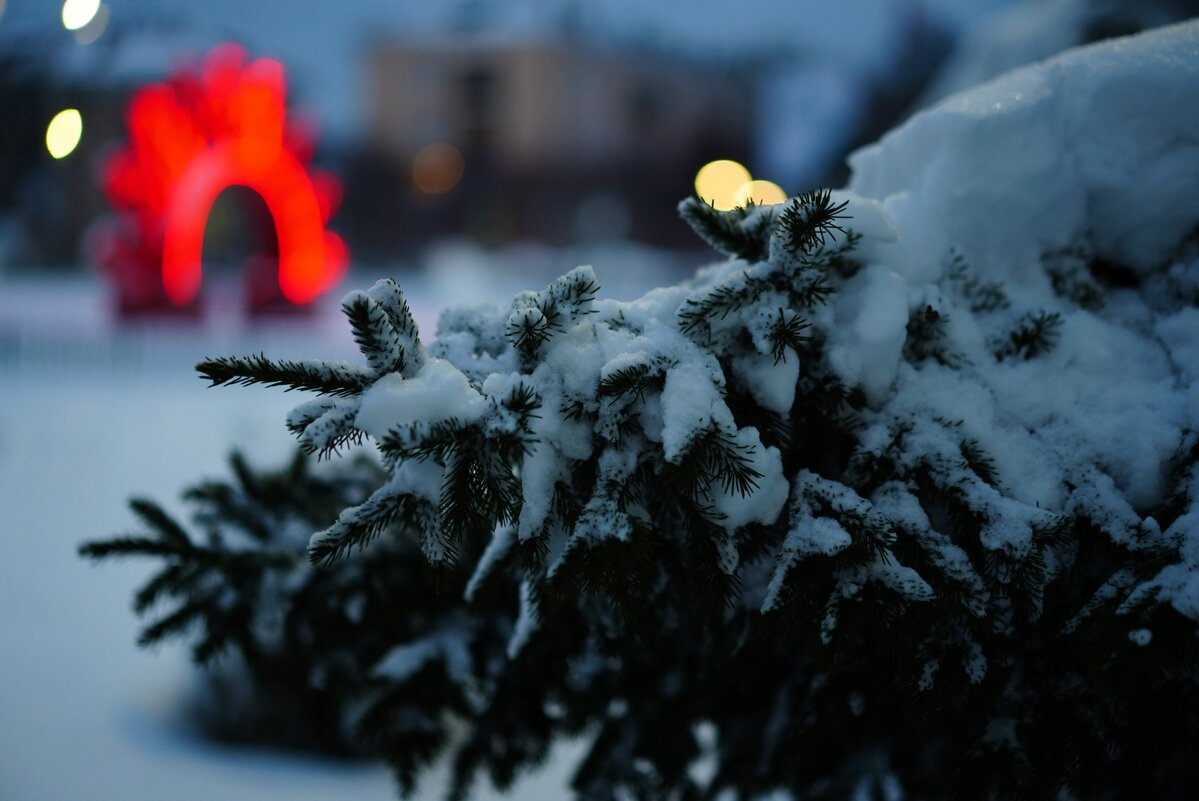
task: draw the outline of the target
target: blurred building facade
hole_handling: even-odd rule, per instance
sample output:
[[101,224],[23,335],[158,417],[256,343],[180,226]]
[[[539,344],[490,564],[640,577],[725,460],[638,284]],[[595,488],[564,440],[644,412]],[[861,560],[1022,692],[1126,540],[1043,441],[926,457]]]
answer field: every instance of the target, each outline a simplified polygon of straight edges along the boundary
[[636,162],[653,162],[663,168],[688,162],[688,154],[707,145],[704,139],[720,138],[743,146],[747,138],[749,104],[747,88],[730,75],[660,58],[551,43],[505,44],[474,44],[445,40],[379,45],[368,62],[371,100],[368,137],[384,152],[408,160],[424,146],[441,141],[455,144],[487,167],[514,174],[622,168]]
[[690,191],[696,168],[710,158],[747,156],[754,108],[750,82],[734,69],[700,64],[666,56],[598,48],[581,42],[499,41],[466,38],[413,41],[379,41],[368,56],[369,114],[366,136],[370,157],[385,163],[392,186],[372,186],[377,202],[392,210],[378,234],[402,228],[412,237],[439,228],[464,231],[485,241],[529,237],[551,242],[590,237],[627,236],[661,244],[674,244],[687,233],[672,214],[675,203]]

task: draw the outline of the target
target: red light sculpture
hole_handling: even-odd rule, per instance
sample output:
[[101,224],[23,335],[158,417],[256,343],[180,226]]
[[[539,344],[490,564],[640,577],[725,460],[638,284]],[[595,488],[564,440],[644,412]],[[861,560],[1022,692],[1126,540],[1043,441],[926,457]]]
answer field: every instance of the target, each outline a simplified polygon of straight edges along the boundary
[[165,82],[145,86],[134,95],[127,114],[129,143],[110,157],[103,170],[103,189],[119,215],[100,241],[100,259],[116,282],[120,309],[126,313],[197,308],[201,279],[201,257],[206,221],[217,196],[229,186],[246,186],[261,196],[270,213],[278,241],[278,269],[265,286],[251,283],[250,303],[262,307],[282,300],[293,305],[306,305],[335,284],[345,269],[347,253],[341,238],[324,227],[340,200],[340,185],[334,177],[308,169],[315,141],[311,131],[285,115],[285,74],[279,62],[262,58],[246,63],[244,50],[234,45],[221,45],[209,53],[199,70],[181,70]]

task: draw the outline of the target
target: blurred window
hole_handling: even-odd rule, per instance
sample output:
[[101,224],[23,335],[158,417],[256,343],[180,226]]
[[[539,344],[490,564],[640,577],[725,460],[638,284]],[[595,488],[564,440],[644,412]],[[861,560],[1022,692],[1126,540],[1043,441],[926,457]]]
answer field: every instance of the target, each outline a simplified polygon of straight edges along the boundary
[[494,117],[496,81],[495,71],[490,65],[476,64],[465,71],[460,80],[461,95],[465,112],[466,144],[468,150],[477,156],[487,154],[490,150]]

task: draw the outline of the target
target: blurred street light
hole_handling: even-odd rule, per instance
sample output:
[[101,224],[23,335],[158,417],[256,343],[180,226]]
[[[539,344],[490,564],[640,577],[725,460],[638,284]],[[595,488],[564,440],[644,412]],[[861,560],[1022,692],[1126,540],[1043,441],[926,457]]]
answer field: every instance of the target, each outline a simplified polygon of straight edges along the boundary
[[757,205],[771,205],[785,203],[788,199],[785,191],[776,183],[766,180],[756,179],[743,184],[735,193],[735,205],[744,207],[751,201]]
[[81,139],[83,127],[81,113],[76,109],[71,108],[61,111],[52,118],[46,130],[46,146],[51,156],[56,159],[64,158],[73,152]]
[[697,173],[695,181],[695,190],[698,196],[718,210],[727,211],[737,207],[737,192],[744,185],[750,182],[752,177],[747,168],[735,161],[724,159],[705,164]]
[[448,191],[459,183],[464,173],[464,158],[457,148],[447,143],[435,143],[422,148],[415,157],[412,170],[413,180],[418,189],[429,194],[440,194]]
[[76,31],[86,26],[99,12],[101,4],[100,0],[65,0],[62,7],[62,24],[68,31]]

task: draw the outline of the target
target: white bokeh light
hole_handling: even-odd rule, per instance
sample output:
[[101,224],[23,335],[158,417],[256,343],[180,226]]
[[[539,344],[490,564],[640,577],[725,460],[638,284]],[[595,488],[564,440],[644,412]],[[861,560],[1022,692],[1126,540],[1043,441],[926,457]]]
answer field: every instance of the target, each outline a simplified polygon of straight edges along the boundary
[[62,24],[68,30],[73,31],[78,30],[89,24],[99,11],[101,4],[101,0],[65,0],[62,7]]

